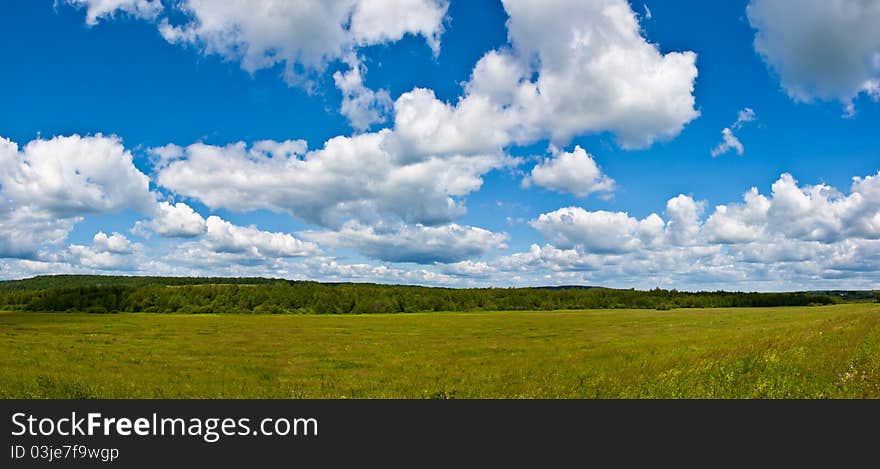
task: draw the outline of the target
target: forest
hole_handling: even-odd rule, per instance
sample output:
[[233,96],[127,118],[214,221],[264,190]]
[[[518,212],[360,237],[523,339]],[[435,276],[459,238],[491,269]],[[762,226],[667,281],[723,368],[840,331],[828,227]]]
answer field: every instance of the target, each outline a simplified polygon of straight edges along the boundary
[[770,293],[714,291],[710,292],[692,292],[657,289],[647,291],[580,286],[521,288],[448,288],[357,283],[327,283],[261,278],[134,277],[114,276],[55,275],[0,282],[0,310],[107,313],[128,312],[177,313],[284,313],[307,314],[396,313],[447,311],[508,311],[629,308],[666,310],[676,308],[755,307],[824,305],[848,301],[838,292],[804,292]]

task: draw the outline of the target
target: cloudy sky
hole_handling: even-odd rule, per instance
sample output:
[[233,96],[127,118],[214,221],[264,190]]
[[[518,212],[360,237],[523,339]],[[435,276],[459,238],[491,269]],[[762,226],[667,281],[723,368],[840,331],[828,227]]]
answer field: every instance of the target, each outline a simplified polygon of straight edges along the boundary
[[880,277],[880,0],[734,0],[726,2],[593,0],[34,0],[9,3],[0,21],[0,279],[47,273],[78,273],[251,276],[460,286],[581,284],[644,288],[783,290],[823,288],[878,288]]

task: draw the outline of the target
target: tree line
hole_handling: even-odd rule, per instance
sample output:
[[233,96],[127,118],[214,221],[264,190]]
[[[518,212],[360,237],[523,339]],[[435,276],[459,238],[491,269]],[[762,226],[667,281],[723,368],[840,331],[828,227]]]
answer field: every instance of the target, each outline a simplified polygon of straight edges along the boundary
[[189,313],[287,313],[314,314],[397,313],[443,311],[549,310],[566,309],[625,308],[653,309],[824,305],[843,301],[834,295],[802,292],[781,293],[729,292],[691,292],[657,289],[647,291],[599,288],[569,287],[541,288],[451,288],[349,283],[325,283],[256,278],[193,278],[74,276],[45,276],[20,281],[0,282],[0,309],[28,311],[111,313],[120,312]]

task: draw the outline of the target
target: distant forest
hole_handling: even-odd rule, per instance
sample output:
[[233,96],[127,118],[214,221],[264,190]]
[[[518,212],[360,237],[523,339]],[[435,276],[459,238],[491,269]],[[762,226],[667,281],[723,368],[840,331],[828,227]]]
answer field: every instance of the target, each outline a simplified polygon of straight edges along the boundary
[[92,276],[60,275],[0,282],[0,310],[109,313],[124,312],[183,313],[288,313],[311,314],[394,313],[443,311],[543,310],[610,308],[639,308],[646,309],[793,306],[823,305],[848,301],[874,300],[873,292],[795,292],[791,293],[691,292],[658,289],[647,291],[613,289],[594,287],[482,288],[462,289],[352,283],[325,283],[259,278],[208,278]]

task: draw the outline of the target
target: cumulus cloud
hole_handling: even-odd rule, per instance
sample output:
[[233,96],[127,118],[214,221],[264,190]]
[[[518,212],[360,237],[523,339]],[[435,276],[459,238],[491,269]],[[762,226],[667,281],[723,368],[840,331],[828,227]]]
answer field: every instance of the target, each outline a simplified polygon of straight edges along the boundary
[[614,188],[614,180],[604,175],[592,156],[579,146],[576,146],[572,152],[557,151],[554,147],[552,157],[544,160],[535,166],[532,170],[530,176],[523,180],[523,185],[528,186],[533,184],[560,192],[566,192],[581,197],[585,197],[592,193],[599,192],[611,192]]
[[92,247],[79,245],[70,245],[63,257],[58,257],[73,266],[75,266],[104,271],[129,271],[136,270],[136,265],[131,256],[123,255],[105,251],[98,251]]
[[361,131],[365,130],[374,124],[385,122],[393,104],[390,96],[386,90],[373,91],[363,85],[363,76],[367,70],[358,57],[351,56],[345,59],[350,70],[344,72],[340,71],[335,72],[333,76],[336,87],[342,92],[343,98],[340,112],[347,117],[354,128]]
[[853,238],[880,239],[880,179],[877,175],[854,179],[849,195],[844,195],[836,189],[824,184],[800,186],[790,174],[784,174],[772,185],[770,197],[759,194],[755,187],[744,195],[744,203],[718,207],[706,222],[706,230],[713,240],[726,243],[742,243],[770,235],[779,235],[792,239],[830,243]]
[[440,265],[440,269],[442,273],[458,277],[473,278],[488,278],[493,274],[497,272],[497,269],[485,262],[476,262],[468,260],[452,263]]
[[741,157],[744,153],[744,147],[740,140],[733,134],[733,130],[738,130],[742,128],[744,124],[754,121],[756,117],[756,113],[750,108],[745,108],[739,111],[737,121],[729,127],[722,129],[722,142],[710,151],[712,157],[716,157],[724,154],[733,149]]
[[281,67],[283,77],[288,84],[311,88],[330,63],[341,61],[348,65],[349,70],[334,73],[334,82],[343,95],[341,111],[357,130],[364,130],[375,124],[383,122],[393,102],[387,91],[369,89],[362,84],[365,68],[358,58],[357,51],[364,47],[395,42],[410,34],[423,37],[435,56],[439,54],[441,38],[449,0],[329,0],[317,2],[310,0],[185,0],[166,2],[168,10],[164,10],[160,0],[65,0],[69,4],[87,8],[86,20],[89,26],[122,12],[144,19],[156,21],[160,34],[170,43],[194,46],[207,55],[217,55],[227,60],[240,62],[242,68],[252,74],[259,70]]
[[675,137],[686,124],[700,115],[694,108],[693,86],[697,73],[694,52],[661,53],[658,47],[644,40],[635,14],[625,0],[570,1],[546,2],[527,0],[503,1],[508,16],[508,36],[512,47],[488,52],[476,64],[463,96],[454,104],[439,101],[431,90],[417,89],[400,96],[395,103],[395,134],[409,151],[430,153],[479,151],[514,144],[527,144],[543,138],[564,144],[575,135],[611,131],[625,148],[647,147],[657,140]]
[[665,213],[667,217],[666,228],[667,239],[671,244],[687,246],[696,243],[701,227],[701,217],[705,207],[705,203],[701,201],[695,201],[692,197],[681,194],[667,201]]
[[132,208],[142,212],[149,212],[155,199],[149,188],[149,178],[135,167],[131,153],[124,148],[119,137],[97,135],[84,137],[77,135],[32,140],[19,151],[16,144],[8,140],[2,142],[5,151],[0,150],[1,165],[5,170],[0,176],[3,195],[22,205],[40,207],[63,219],[76,214],[113,212],[125,208]]
[[127,254],[132,252],[133,246],[131,242],[123,235],[117,232],[114,232],[109,236],[102,231],[96,234],[93,238],[93,246],[97,252],[106,252],[118,254]]
[[221,147],[195,143],[183,149],[183,157],[169,163],[158,171],[157,180],[163,186],[179,194],[196,198],[210,207],[242,211],[265,209],[287,212],[309,223],[329,228],[317,241],[349,246],[370,257],[383,260],[429,263],[436,261],[458,261],[484,252],[500,239],[494,234],[481,229],[456,225],[453,221],[467,213],[462,198],[481,187],[483,175],[494,169],[514,164],[515,160],[501,153],[487,154],[420,156],[398,153],[400,147],[391,141],[393,131],[384,131],[331,139],[321,149],[312,151],[292,146],[286,151],[267,154],[265,146],[234,144]]
[[320,252],[317,245],[297,239],[289,234],[277,232],[268,232],[260,230],[255,227],[243,227],[235,225],[216,216],[210,216],[206,221],[207,230],[202,243],[205,247],[215,252],[238,254],[247,254],[255,258],[278,257],[299,257],[311,255]]
[[65,240],[75,224],[82,220],[82,217],[59,218],[48,211],[29,206],[12,207],[0,205],[0,258],[34,258],[37,254],[38,248],[42,245],[59,245]]
[[644,219],[639,220],[621,212],[596,211],[592,212],[579,207],[567,207],[543,214],[529,223],[557,247],[564,249],[577,248],[586,252],[599,253],[620,253],[633,251],[648,246],[653,245],[662,237],[664,222],[658,215],[652,214]]
[[15,143],[0,136],[0,238],[0,256],[34,258],[41,245],[57,245],[63,242],[76,223],[80,222],[85,215],[110,213],[131,209],[143,214],[151,213],[155,202],[155,195],[149,190],[149,178],[134,166],[131,153],[123,147],[118,137],[97,135],[83,137],[78,135],[33,140],[21,148]]
[[[591,2],[505,2],[511,48],[488,52],[476,65],[462,97],[455,104],[439,100],[432,90],[417,88],[398,97],[393,106],[393,128],[348,137],[340,136],[328,140],[321,149],[308,151],[303,148],[271,156],[259,148],[241,143],[221,147],[203,144],[159,149],[161,164],[156,177],[159,184],[181,195],[194,198],[210,207],[237,210],[267,209],[287,212],[307,222],[340,232],[343,226],[359,226],[357,239],[373,239],[374,229],[425,227],[463,235],[474,232],[457,230],[454,222],[465,214],[464,198],[481,187],[485,173],[520,162],[505,155],[507,145],[532,143],[540,139],[564,140],[579,134],[612,130],[626,147],[646,146],[658,139],[672,137],[699,114],[694,108],[695,55],[690,52],[663,53],[643,38],[635,14],[625,0],[603,0]],[[558,152],[532,170],[529,182],[578,195],[611,191],[613,183],[580,146],[570,153]],[[350,69],[334,76],[348,106],[346,112],[355,127],[363,129],[380,119],[375,106],[387,101],[363,87],[360,62],[350,52],[345,55]],[[373,258],[391,258],[368,242],[350,243]],[[356,23],[354,15],[351,29],[364,31]],[[407,253],[406,258],[428,259]]]
[[79,7],[86,7],[86,23],[91,26],[96,25],[100,19],[106,19],[111,18],[118,12],[122,12],[143,19],[154,19],[163,11],[163,6],[160,0],[64,0],[69,4]]
[[431,90],[416,89],[399,97],[395,103],[395,137],[409,153],[479,152],[514,144],[528,144],[545,137],[563,145],[574,136],[609,131],[617,135],[619,142],[626,148],[646,147],[658,140],[674,137],[699,114],[694,108],[693,86],[697,73],[694,52],[661,53],[656,45],[648,43],[642,36],[636,15],[625,0],[571,1],[548,2],[511,0],[503,2],[508,15],[508,36],[512,47],[488,52],[475,65],[470,79],[465,85],[465,94],[455,104],[439,101]]
[[[562,141],[578,134],[611,130],[625,146],[645,146],[660,138],[671,137],[698,114],[694,107],[695,54],[689,52],[664,54],[642,37],[635,14],[624,0],[603,0],[592,2],[505,2],[511,48],[488,52],[475,67],[464,96],[454,104],[438,100],[432,90],[416,89],[399,97],[394,104],[394,126],[389,130],[328,140],[322,149],[310,151],[301,146],[270,152],[258,144],[167,146],[152,150],[159,184],[179,194],[197,199],[212,208],[239,210],[267,209],[288,212],[308,222],[337,230],[349,221],[367,226],[452,227],[453,222],[465,214],[464,197],[481,187],[483,174],[517,162],[503,153],[506,146],[548,138]],[[355,128],[364,129],[380,121],[390,99],[380,91],[368,90],[363,84],[363,68],[356,56],[355,47],[400,39],[406,33],[422,34],[437,51],[447,3],[419,0],[372,2],[337,1],[304,7],[296,2],[265,9],[262,3],[188,0],[179,5],[188,14],[183,24],[161,23],[162,32],[169,41],[197,44],[209,52],[241,60],[244,68],[251,71],[283,63],[290,74],[299,68],[320,69],[330,60],[345,59],[350,67],[333,78],[343,94],[343,110]],[[581,148],[571,153],[560,153],[536,167],[530,178],[536,184],[581,195],[611,190],[613,183]],[[168,207],[162,207],[151,222],[153,231],[175,234],[160,223]],[[194,216],[192,226],[178,231],[184,234],[197,233],[201,225]]]
[[290,276],[304,262],[321,258],[322,251],[316,244],[299,239],[288,233],[264,231],[255,226],[239,226],[217,216],[210,216],[204,221],[205,228],[204,234],[176,245],[162,256],[162,268],[174,271],[176,275],[223,275]]
[[526,274],[545,271],[556,272],[575,272],[594,271],[602,268],[606,268],[615,263],[614,256],[602,255],[580,251],[574,248],[562,249],[549,244],[542,246],[533,243],[528,251],[516,253],[506,256],[502,256],[492,262],[500,272],[512,272]]
[[[288,234],[263,232],[251,227],[238,227],[213,216],[206,220],[185,203],[158,202],[156,193],[150,191],[149,178],[134,166],[132,156],[117,137],[98,135],[82,137],[78,135],[33,140],[20,149],[14,142],[0,138],[0,257],[26,258],[49,265],[68,263],[72,272],[78,268],[117,271],[131,270],[150,263],[141,257],[142,248],[121,234],[98,232],[90,245],[71,245],[56,251],[43,249],[50,246],[61,246],[75,225],[90,215],[132,210],[149,219],[136,222],[133,232],[142,235],[157,234],[168,237],[200,238],[199,243],[207,250],[260,258],[304,256],[320,252],[315,244],[299,240]],[[303,141],[278,142],[259,141],[252,148],[268,158],[280,158],[305,149]],[[163,147],[168,160],[157,166],[168,165],[180,148]]]
[[358,44],[365,45],[396,41],[400,39],[406,34],[417,34],[423,36],[434,53],[438,55],[440,48],[440,36],[443,32],[443,24],[448,8],[448,1],[442,0],[370,0],[357,2],[351,17],[350,29],[355,40]]
[[173,204],[164,201],[158,203],[152,219],[147,221],[138,221],[132,231],[144,236],[154,233],[167,237],[179,237],[184,238],[193,237],[206,233],[207,227],[205,219],[186,204],[180,202]]
[[507,234],[492,232],[481,228],[451,224],[436,226],[412,225],[390,226],[365,226],[354,223],[348,223],[339,230],[301,233],[304,238],[332,246],[352,247],[372,258],[392,262],[411,262],[425,264],[458,262],[481,255],[493,248],[506,249]]
[[[645,147],[657,140],[678,135],[684,125],[700,115],[694,108],[693,86],[697,73],[694,52],[671,52],[663,55],[657,46],[648,42],[642,37],[636,14],[625,0],[563,1],[549,3],[536,0],[505,0],[503,4],[510,17],[507,24],[512,49],[488,54],[475,69],[469,88],[471,93],[488,97],[498,106],[515,115],[520,139],[532,132],[549,135],[555,141],[564,141],[578,134],[612,131],[624,147]],[[502,74],[510,74],[510,78],[498,79]]]
[[[463,97],[453,104],[438,101],[431,90],[416,89],[399,97],[394,105],[395,133],[406,153],[460,153],[492,151],[510,144],[525,144],[547,137],[562,143],[579,134],[612,131],[625,147],[645,147],[660,139],[672,138],[700,113],[694,108],[695,53],[689,52],[660,53],[660,48],[644,39],[635,13],[626,0],[561,1],[509,0],[502,3],[509,16],[507,24],[510,47],[488,52],[476,65]],[[322,71],[330,61],[347,61],[350,70],[337,73],[334,80],[343,95],[343,112],[359,131],[381,121],[391,102],[387,92],[371,90],[363,86],[363,69],[356,56],[359,47],[395,41],[407,34],[421,35],[436,53],[449,2],[438,0],[336,0],[324,2],[185,0],[172,5],[185,16],[182,23],[175,24],[167,17],[160,22],[160,30],[167,41],[195,45],[212,54],[239,61],[250,72],[283,64],[288,82],[302,84],[313,71]]]
[[[506,235],[455,223],[466,213],[466,197],[480,188],[487,172],[521,163],[506,155],[505,148],[548,139],[559,144],[581,134],[612,132],[625,148],[644,147],[676,135],[699,114],[694,104],[695,54],[687,51],[663,53],[643,37],[636,14],[625,0],[565,1],[505,0],[510,46],[488,52],[475,66],[462,96],[454,102],[440,101],[432,90],[417,88],[398,97],[393,104],[391,128],[348,137],[338,136],[311,152],[302,141],[264,141],[251,144],[167,146],[151,149],[155,182],[177,195],[193,198],[209,207],[241,211],[264,209],[285,212],[323,229],[320,241],[354,248],[368,256],[384,260],[455,264],[504,244]],[[420,34],[437,53],[447,2],[416,0],[305,2],[276,3],[235,1],[185,0],[173,6],[184,13],[183,18],[162,17],[159,29],[168,41],[199,46],[204,52],[239,61],[248,72],[281,65],[289,82],[297,84],[332,61],[347,60],[348,70],[339,71],[334,81],[343,94],[343,111],[360,131],[380,122],[391,98],[364,86],[363,67],[356,55],[359,47],[397,40],[406,34]],[[184,244],[194,260],[205,251],[220,256],[242,257],[212,238],[210,222],[184,204],[156,203],[154,195],[139,211],[148,219],[136,224],[136,231],[195,238]],[[529,175],[530,182],[577,195],[610,191],[614,185],[584,150],[577,146],[573,152],[555,152]],[[611,221],[606,229],[621,240],[624,251],[653,243],[657,215],[635,222],[635,231],[616,232]],[[572,243],[591,245],[571,232]],[[267,257],[256,244],[257,257]],[[545,216],[547,223],[562,223]]]
[[385,130],[351,137],[337,137],[327,141],[322,149],[303,153],[290,151],[269,155],[260,148],[239,143],[221,147],[202,144],[191,145],[185,149],[186,158],[174,161],[159,171],[157,178],[160,184],[180,194],[197,198],[209,206],[240,210],[268,209],[287,212],[309,222],[325,226],[337,227],[351,219],[367,223],[390,219],[432,225],[447,223],[464,214],[465,210],[459,198],[477,190],[482,184],[482,175],[493,169],[509,165],[509,159],[500,154],[482,155],[456,155],[429,157],[408,161],[405,156],[390,151],[386,144],[391,132]]
[[217,54],[229,60],[240,60],[242,68],[250,72],[283,64],[285,79],[290,83],[304,83],[310,73],[322,71],[328,63],[346,57],[360,47],[397,41],[407,34],[422,35],[436,54],[439,49],[448,2],[441,0],[337,0],[316,2],[303,0],[280,2],[272,0],[182,0],[177,8],[187,16],[183,23],[175,24],[166,18],[158,26],[162,35],[168,42],[195,45],[208,54]]
[[847,194],[825,184],[801,185],[789,174],[784,174],[772,185],[769,195],[763,195],[755,187],[746,192],[742,202],[716,206],[704,220],[705,203],[682,194],[667,201],[664,219],[654,213],[640,220],[621,212],[590,211],[577,207],[568,207],[541,215],[530,223],[550,244],[495,259],[489,265],[527,282],[548,281],[559,282],[574,281],[648,287],[659,285],[696,288],[754,288],[763,290],[785,288],[816,288],[844,277],[865,287],[880,279],[875,273],[880,270],[880,175],[854,178]]
[[394,103],[394,129],[392,143],[399,147],[398,153],[415,157],[433,154],[465,154],[495,151],[512,143],[513,137],[511,132],[514,125],[514,116],[501,114],[494,104],[484,96],[470,95],[462,98],[455,106],[437,99],[433,90],[421,88],[417,88],[400,96]]
[[163,146],[150,148],[147,151],[150,161],[155,168],[162,168],[171,162],[184,156],[184,152],[183,148],[175,144],[167,144]]
[[115,232],[108,236],[105,232],[98,232],[93,238],[92,245],[90,246],[72,244],[64,251],[57,254],[50,253],[45,255],[43,261],[56,262],[62,261],[74,266],[103,271],[127,271],[136,270],[138,263],[138,258],[134,254],[142,249],[142,245],[130,242],[124,235]]
[[880,30],[880,2],[864,0],[751,0],[747,8],[748,19],[756,32],[754,44],[756,50],[770,67],[779,75],[783,87],[792,99],[803,102],[818,100],[836,100],[846,105],[848,115],[854,112],[852,102],[860,93],[865,93],[877,100],[880,96]]
[[848,195],[826,184],[800,186],[790,174],[784,174],[772,184],[769,196],[762,195],[755,187],[746,192],[742,202],[716,206],[703,223],[701,219],[705,204],[683,194],[668,200],[666,207],[666,221],[654,213],[640,221],[622,212],[588,211],[579,207],[567,207],[541,215],[530,224],[556,246],[563,249],[576,248],[585,252],[606,253],[620,253],[643,249],[663,248],[669,245],[689,246],[701,244],[732,245],[783,240],[830,243],[856,239],[880,240],[880,175],[855,178]]
[[769,205],[767,198],[759,193],[757,188],[751,188],[744,196],[745,204],[718,205],[706,222],[706,233],[711,241],[726,244],[735,244],[751,242],[758,239],[761,233],[754,228],[763,224]]

